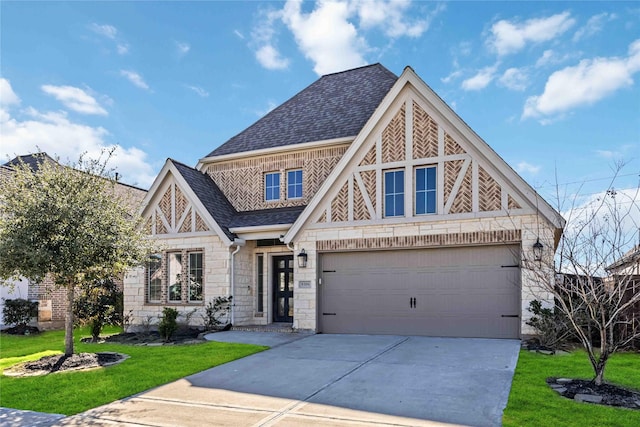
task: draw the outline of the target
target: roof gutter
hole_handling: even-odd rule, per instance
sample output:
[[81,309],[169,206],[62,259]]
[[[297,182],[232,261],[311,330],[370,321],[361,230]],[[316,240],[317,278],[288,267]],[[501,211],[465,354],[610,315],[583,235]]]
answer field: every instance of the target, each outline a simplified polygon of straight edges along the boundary
[[350,143],[354,140],[356,136],[348,136],[346,137],[336,138],[325,140],[315,141],[261,149],[255,150],[238,152],[216,156],[209,156],[200,159],[197,164],[196,169],[201,171],[206,164],[238,159],[246,159],[247,157],[272,154],[283,152],[288,152],[292,150],[305,150],[313,148]]
[[235,250],[229,254],[230,270],[230,295],[231,299],[230,316],[230,324],[233,326],[235,322],[234,310],[235,304],[235,275],[234,258],[236,254],[240,251],[241,247],[245,245],[245,240],[236,238],[230,246],[230,248],[236,246]]

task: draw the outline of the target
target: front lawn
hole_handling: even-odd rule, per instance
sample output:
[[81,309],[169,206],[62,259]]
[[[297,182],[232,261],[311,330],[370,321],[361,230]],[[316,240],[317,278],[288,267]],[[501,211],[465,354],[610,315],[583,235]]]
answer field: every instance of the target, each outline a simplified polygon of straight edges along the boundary
[[[593,372],[586,355],[583,351],[577,351],[568,355],[550,356],[524,350],[520,352],[507,407],[504,412],[503,426],[572,426],[581,427],[588,426],[635,427],[640,426],[640,411],[616,408],[585,403],[578,403],[562,397],[550,388],[544,380],[549,377],[593,379]],[[620,353],[614,355],[608,363],[605,373],[605,381],[640,391],[640,353]]]
[[[89,336],[88,329],[75,331],[75,352],[113,351],[126,354],[131,357],[118,365],[89,371],[60,373],[37,377],[25,377],[17,378],[0,376],[0,406],[12,408],[71,415],[126,397],[200,371],[262,351],[269,347],[253,345],[211,342],[189,345],[147,346],[133,346],[117,344],[85,344],[80,342],[79,337]],[[0,335],[0,369],[4,369],[12,364],[28,360],[30,355],[46,351],[64,352],[64,331],[49,331],[37,335],[19,336]]]

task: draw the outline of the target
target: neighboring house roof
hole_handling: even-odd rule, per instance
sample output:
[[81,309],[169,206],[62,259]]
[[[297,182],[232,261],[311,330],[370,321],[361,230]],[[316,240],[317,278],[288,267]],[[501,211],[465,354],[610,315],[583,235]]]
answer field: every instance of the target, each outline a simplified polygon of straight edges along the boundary
[[288,224],[293,224],[305,208],[307,206],[298,206],[294,207],[289,207],[240,212],[234,217],[230,224],[230,228],[248,227],[269,225]]
[[11,168],[17,166],[21,164],[25,164],[31,168],[35,173],[40,169],[40,165],[45,161],[50,161],[56,163],[58,162],[51,157],[45,152],[41,152],[39,153],[35,153],[24,155],[18,156],[7,162],[3,166]]
[[252,125],[210,153],[207,157],[217,156],[309,142],[356,136],[376,109],[398,77],[379,63],[342,72],[325,75],[281,105],[276,108]]
[[[35,172],[39,171],[41,164],[47,160],[56,164],[60,164],[58,161],[50,156],[45,152],[40,152],[38,153],[34,153],[18,156],[7,162],[3,165],[0,165],[4,168],[12,169],[21,164],[25,164]],[[142,191],[147,192],[147,190],[137,186],[120,182],[118,179],[118,174],[116,174],[116,178],[117,184],[123,186]]]
[[605,268],[606,272],[614,273],[618,270],[623,269],[632,265],[640,263],[640,245],[637,245],[628,251],[619,259],[610,265]]

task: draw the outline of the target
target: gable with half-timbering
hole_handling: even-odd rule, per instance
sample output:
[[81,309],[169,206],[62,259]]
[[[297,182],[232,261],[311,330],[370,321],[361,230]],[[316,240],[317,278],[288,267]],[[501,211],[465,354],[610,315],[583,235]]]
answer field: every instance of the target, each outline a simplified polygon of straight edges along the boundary
[[[479,149],[475,147],[450,125],[436,118],[440,116],[428,102],[411,89],[405,88],[383,117],[381,121],[353,157],[358,161],[350,174],[340,183],[340,188],[322,209],[316,223],[371,222],[400,217],[407,218],[415,217],[427,221],[431,219],[442,219],[443,215],[471,216],[502,212],[521,212],[526,203],[518,193],[482,155]],[[432,169],[435,180],[431,189],[433,193],[430,209],[418,209],[417,202],[424,203],[424,196],[417,193],[427,193],[416,181],[416,175],[420,169]],[[395,191],[390,190],[387,173],[402,172],[399,176],[403,181]],[[389,215],[388,203],[393,203],[393,195],[402,195],[398,199],[402,205],[399,214]]]
[[180,234],[202,232],[208,232],[210,229],[196,208],[177,183],[172,177],[168,177],[163,187],[160,188],[155,199],[151,202],[151,209],[147,209],[147,220],[146,224],[148,233],[152,235],[163,235]]

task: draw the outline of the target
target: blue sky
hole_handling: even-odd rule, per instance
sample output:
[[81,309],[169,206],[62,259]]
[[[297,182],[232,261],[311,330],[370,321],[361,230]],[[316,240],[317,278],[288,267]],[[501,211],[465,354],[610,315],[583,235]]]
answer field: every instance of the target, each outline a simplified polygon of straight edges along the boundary
[[409,64],[485,141],[545,197],[552,200],[556,181],[564,194],[579,192],[588,199],[607,189],[616,162],[627,162],[614,186],[630,195],[639,187],[640,160],[640,5],[636,2],[462,2],[354,1],[342,2],[1,2],[0,154],[4,158],[40,150],[74,161],[82,151],[95,155],[102,147],[119,146],[113,164],[126,182],[148,188],[168,156],[194,166],[199,159],[322,75],[378,61],[398,75]]

